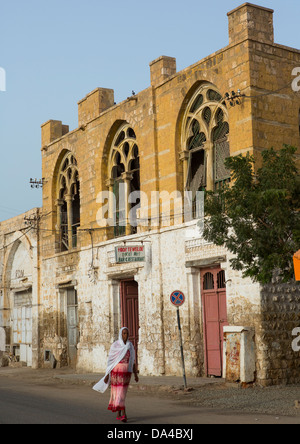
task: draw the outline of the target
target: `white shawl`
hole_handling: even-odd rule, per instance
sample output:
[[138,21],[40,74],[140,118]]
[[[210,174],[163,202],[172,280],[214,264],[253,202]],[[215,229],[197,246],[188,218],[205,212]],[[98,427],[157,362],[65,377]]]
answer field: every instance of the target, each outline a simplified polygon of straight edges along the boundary
[[[133,372],[133,368],[135,360],[135,351],[132,343],[127,340],[126,345],[124,342],[122,337],[122,333],[124,329],[128,329],[124,326],[119,333],[119,337],[118,341],[114,342],[109,352],[107,368],[105,375],[93,388],[93,390],[103,393],[106,391],[109,386],[110,382],[110,374],[113,369],[126,355],[128,350],[130,351],[130,356],[128,372]],[[104,381],[107,375],[109,375],[109,380],[107,384]]]

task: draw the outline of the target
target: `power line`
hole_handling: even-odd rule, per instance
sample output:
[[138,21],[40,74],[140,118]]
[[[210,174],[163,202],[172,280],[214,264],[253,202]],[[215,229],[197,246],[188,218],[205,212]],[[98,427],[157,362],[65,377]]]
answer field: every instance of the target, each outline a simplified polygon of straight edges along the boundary
[[3,211],[7,211],[11,212],[20,213],[20,211],[3,205],[0,205],[0,210]]
[[[29,227],[21,236],[10,243],[0,248],[0,251],[2,251],[12,245],[16,242],[17,242],[24,237],[28,233],[32,230],[34,229],[38,230],[39,229],[37,226],[33,226],[33,225]],[[53,211],[50,212],[44,215],[43,214],[39,215],[37,219],[36,218],[36,222],[39,222],[42,218],[47,216],[53,212]],[[16,231],[20,231],[25,230],[25,228],[20,228]]]
[[[155,216],[151,216],[147,218],[142,217],[136,220],[138,226],[147,226],[142,224],[148,221],[151,227],[151,221],[163,221],[175,219],[187,215],[192,215],[195,209],[191,207],[186,207],[186,210],[176,213],[169,212],[163,213],[158,214],[160,215]],[[85,233],[83,232],[89,233],[95,231],[104,230],[110,227],[126,227],[125,223],[124,225],[108,225],[100,227],[92,228],[78,228],[76,233]],[[61,229],[47,229],[32,227],[34,229],[38,229],[39,231],[52,233],[61,234]],[[198,217],[194,219],[193,218],[188,220],[196,220],[204,219],[204,217]],[[154,226],[157,227],[159,226]]]
[[[226,92],[224,97],[225,98],[221,99],[227,101],[230,105],[232,107],[236,105],[241,105],[241,99],[245,98],[252,99],[258,99],[276,94],[285,89],[290,88],[291,88],[291,84],[289,84],[285,86],[278,89],[279,90],[271,91],[266,93],[262,93],[257,95],[247,95],[242,93],[240,89],[237,90],[237,92],[233,91],[230,93]],[[256,88],[254,87],[249,87],[252,88]]]
[[[28,228],[26,232],[21,235],[21,236],[10,243],[0,248],[0,251],[6,250],[5,249],[19,241],[19,240],[25,236],[27,236],[25,235],[35,227],[31,227],[29,228]],[[25,228],[18,230],[20,231],[24,229]]]
[[283,90],[291,87],[291,84],[289,84],[277,90],[266,93],[263,93],[256,96],[251,96],[243,95],[243,97],[250,98],[258,98],[266,96],[275,94]]

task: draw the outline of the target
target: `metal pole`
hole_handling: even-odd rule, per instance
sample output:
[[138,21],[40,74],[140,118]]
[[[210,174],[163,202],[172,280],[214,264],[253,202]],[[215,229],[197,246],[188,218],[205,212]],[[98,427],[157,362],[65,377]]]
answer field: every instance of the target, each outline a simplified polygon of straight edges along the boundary
[[187,388],[187,383],[185,369],[185,365],[183,348],[183,344],[181,326],[180,317],[179,306],[177,309],[177,313],[178,325],[180,337],[180,344],[181,352],[182,364],[184,383],[184,387]]

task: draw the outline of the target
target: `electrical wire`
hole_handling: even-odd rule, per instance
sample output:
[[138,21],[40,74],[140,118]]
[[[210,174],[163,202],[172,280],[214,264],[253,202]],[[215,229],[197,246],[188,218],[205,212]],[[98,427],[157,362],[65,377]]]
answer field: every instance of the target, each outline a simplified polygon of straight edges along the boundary
[[[5,249],[19,241],[19,240],[25,236],[26,236],[27,233],[33,229],[35,228],[33,227],[29,227],[27,231],[22,234],[21,236],[10,243],[0,248],[0,251],[5,250]],[[23,229],[19,229],[18,231],[20,231],[24,229],[23,227]]]
[[[14,244],[24,237],[29,232],[32,230],[36,229],[36,230],[40,229],[36,226],[30,226],[21,236],[10,243],[0,248],[0,251],[2,251]],[[39,222],[42,218],[47,216],[54,212],[52,211],[44,215],[39,215],[38,220],[37,218],[36,222]],[[21,228],[16,231],[22,231],[26,229],[27,228]]]
[[0,205],[0,211],[9,212],[9,213],[13,212],[15,213],[20,214],[20,211],[3,205]]
[[[182,211],[177,213],[161,213],[160,215],[156,216],[152,216],[148,218],[141,218],[137,219],[137,226],[146,226],[142,224],[146,222],[146,221],[150,222],[159,220],[162,221],[169,220],[184,216],[189,214],[193,212],[193,209],[189,206],[186,211]],[[89,233],[95,231],[104,230],[110,227],[108,226],[102,226],[104,227],[88,228],[84,228],[80,229],[80,228],[77,229],[77,233],[82,233],[84,232]],[[62,230],[58,229],[46,229],[34,227],[32,228],[44,232],[55,233],[60,234]],[[201,217],[196,219],[199,220],[203,218]],[[112,225],[112,227],[114,226],[118,226],[116,225]],[[126,225],[122,225],[123,228],[123,226],[125,227]]]
[[277,90],[271,92],[265,93],[260,94],[256,96],[253,96],[241,95],[241,98],[245,97],[246,98],[258,98],[266,96],[275,94],[283,90],[291,87],[291,84],[289,84]]

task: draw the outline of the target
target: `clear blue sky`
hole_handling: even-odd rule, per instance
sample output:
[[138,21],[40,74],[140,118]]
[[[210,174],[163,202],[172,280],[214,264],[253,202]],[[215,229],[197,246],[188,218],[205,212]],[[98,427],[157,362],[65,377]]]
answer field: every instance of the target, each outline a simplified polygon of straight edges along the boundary
[[[129,0],[125,1],[81,0],[17,0],[10,2],[0,2],[0,67],[5,68],[7,79],[6,92],[0,92],[0,222],[42,204],[42,190],[32,190],[29,185],[30,177],[41,179],[40,125],[50,119],[61,120],[72,129],[77,128],[77,102],[96,87],[114,88],[116,103],[126,99],[134,89],[137,93],[150,85],[149,62],[162,55],[177,57],[178,71],[185,68],[228,44],[228,25],[227,12],[243,3],[243,0],[179,0]],[[299,33],[300,0],[252,0],[257,4],[275,9],[275,42],[300,48]]]

